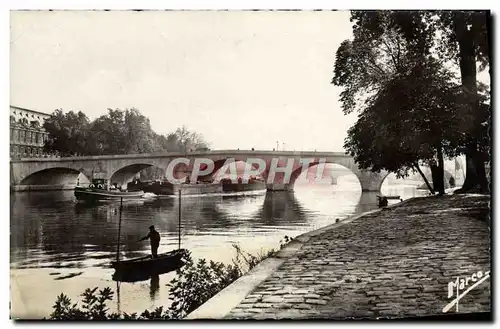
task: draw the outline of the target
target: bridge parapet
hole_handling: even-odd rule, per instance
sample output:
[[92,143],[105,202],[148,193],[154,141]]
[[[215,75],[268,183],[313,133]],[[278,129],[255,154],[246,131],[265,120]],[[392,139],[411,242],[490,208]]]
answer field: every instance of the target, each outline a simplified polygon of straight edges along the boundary
[[24,158],[11,160],[12,163],[27,162],[57,162],[80,161],[95,161],[106,160],[129,159],[136,159],[159,158],[163,157],[168,158],[175,158],[184,157],[186,158],[201,157],[205,156],[209,158],[218,155],[227,157],[227,158],[240,156],[253,157],[273,156],[278,157],[299,157],[303,158],[318,157],[344,157],[349,158],[351,157],[343,152],[327,152],[305,151],[280,151],[258,150],[216,150],[212,151],[182,152],[160,152],[154,153],[132,154],[109,155],[91,156],[60,157],[56,158]]

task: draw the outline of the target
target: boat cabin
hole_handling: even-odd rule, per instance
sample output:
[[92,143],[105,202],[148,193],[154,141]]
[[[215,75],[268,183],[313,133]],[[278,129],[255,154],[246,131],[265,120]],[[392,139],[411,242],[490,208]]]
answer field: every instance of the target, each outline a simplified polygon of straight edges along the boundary
[[108,183],[106,179],[103,179],[99,178],[97,179],[92,179],[92,181],[90,185],[88,186],[91,188],[99,189],[108,190]]

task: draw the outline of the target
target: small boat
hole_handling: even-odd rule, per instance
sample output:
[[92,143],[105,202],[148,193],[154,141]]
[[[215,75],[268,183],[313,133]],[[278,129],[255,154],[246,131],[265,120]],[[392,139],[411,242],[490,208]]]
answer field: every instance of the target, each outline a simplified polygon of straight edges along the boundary
[[186,251],[185,249],[177,249],[166,253],[160,254],[154,259],[150,255],[121,261],[115,261],[111,262],[111,266],[116,270],[115,277],[128,277],[136,275],[143,275],[146,277],[157,274],[163,274],[177,269],[183,265],[182,258]]
[[384,207],[388,206],[388,200],[395,200],[402,201],[402,199],[399,195],[395,196],[381,196],[377,195],[378,202],[378,206],[380,207]]
[[401,197],[398,195],[388,195],[386,196],[378,196],[380,199],[380,197],[384,197],[388,200],[401,200]]
[[124,191],[116,189],[108,189],[107,182],[105,179],[93,179],[91,184],[87,187],[76,187],[74,191],[75,197],[79,200],[89,201],[91,202],[101,200],[118,200],[122,198],[126,200],[129,199],[136,199],[140,198],[144,195],[144,191],[141,190],[137,191]]
[[144,191],[145,193],[150,192],[154,192],[150,190],[152,185],[158,182],[153,181],[141,181],[137,179],[136,179],[127,184],[127,191]]

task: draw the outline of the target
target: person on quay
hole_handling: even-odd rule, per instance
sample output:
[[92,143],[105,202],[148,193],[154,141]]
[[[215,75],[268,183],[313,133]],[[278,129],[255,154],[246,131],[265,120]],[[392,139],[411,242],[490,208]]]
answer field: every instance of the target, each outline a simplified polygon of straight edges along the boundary
[[138,241],[143,241],[149,238],[150,240],[151,248],[152,258],[157,258],[158,254],[158,250],[160,241],[160,235],[158,231],[156,231],[154,225],[149,226],[149,234]]

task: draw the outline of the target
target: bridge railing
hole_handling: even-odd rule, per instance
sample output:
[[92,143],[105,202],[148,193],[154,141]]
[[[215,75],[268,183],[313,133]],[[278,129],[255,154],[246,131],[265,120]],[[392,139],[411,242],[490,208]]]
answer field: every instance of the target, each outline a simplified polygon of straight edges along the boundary
[[334,156],[341,157],[349,157],[349,155],[344,152],[309,151],[287,151],[253,150],[212,150],[208,151],[178,152],[162,152],[148,153],[126,154],[105,155],[91,156],[77,156],[65,157],[57,156],[37,157],[39,158],[31,157],[11,158],[11,160],[18,161],[45,161],[58,160],[63,161],[68,160],[72,161],[76,159],[81,160],[100,160],[144,158],[165,157],[169,157],[218,156],[226,156],[230,157],[234,155],[245,155],[249,157],[253,154],[264,156],[279,156],[302,157],[330,157]]

